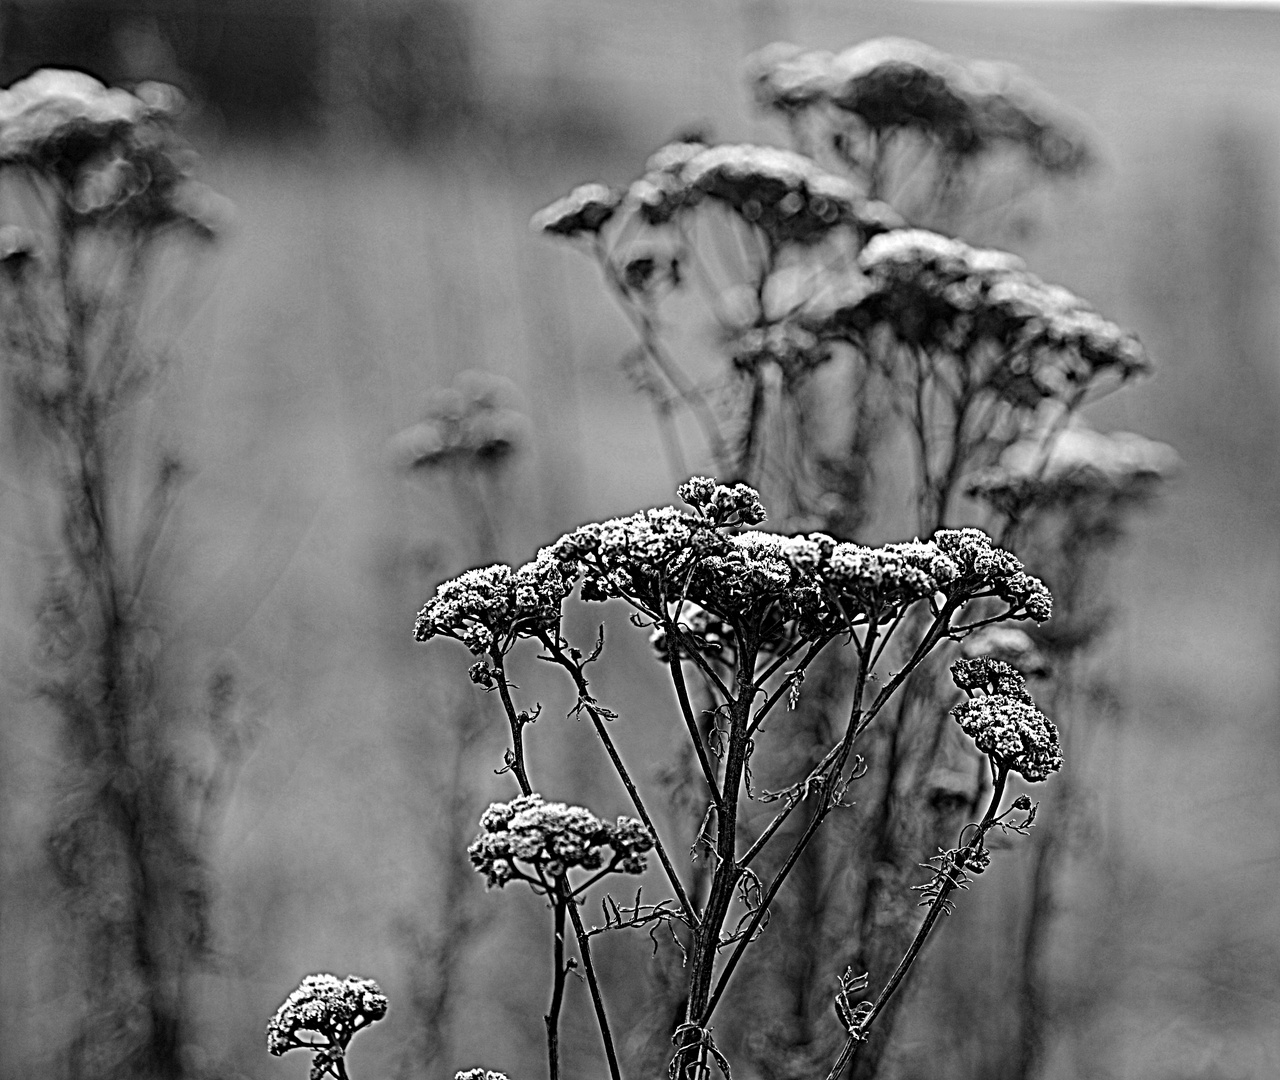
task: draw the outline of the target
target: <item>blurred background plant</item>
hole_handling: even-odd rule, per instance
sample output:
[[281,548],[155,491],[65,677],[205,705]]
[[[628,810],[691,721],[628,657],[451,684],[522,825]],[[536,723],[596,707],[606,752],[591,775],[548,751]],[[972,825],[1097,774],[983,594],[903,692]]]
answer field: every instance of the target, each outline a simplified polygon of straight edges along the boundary
[[[834,54],[775,43],[747,60],[756,105],[782,119],[799,153],[758,145],[709,145],[693,135],[658,150],[626,191],[588,183],[534,216],[534,229],[586,246],[638,331],[640,344],[626,362],[653,400],[666,438],[675,443],[674,408],[687,408],[700,423],[711,456],[728,477],[767,486],[789,511],[782,527],[817,527],[862,540],[902,527],[927,538],[942,526],[981,523],[1021,551],[1028,508],[1116,472],[1115,498],[1066,498],[1067,524],[1038,530],[1038,563],[1070,592],[1067,621],[1088,622],[1084,565],[1098,569],[1139,489],[1148,500],[1168,469],[1149,463],[1139,480],[1127,477],[1123,441],[1094,438],[1089,463],[1062,469],[1060,460],[1086,438],[1070,424],[1079,407],[1147,372],[1149,364],[1139,343],[1062,287],[1046,285],[1006,251],[976,248],[919,224],[984,236],[1019,212],[1038,185],[1078,174],[1096,157],[1079,122],[1014,67],[958,59],[910,40],[885,37]],[[803,853],[806,876],[755,959],[760,989],[752,1005],[732,1012],[768,1014],[782,971],[790,1003],[770,1027],[748,1022],[758,1067],[776,1077],[817,1071],[842,1035],[820,990],[847,967],[883,987],[917,929],[908,894],[918,870],[978,806],[984,777],[949,736],[946,654],[912,674],[892,716],[875,730],[844,835],[831,830]],[[821,758],[858,665],[828,657],[817,666],[787,758]],[[1047,938],[1051,848],[1041,844],[1023,971],[1026,1046],[1041,1046],[1045,991],[1038,973]],[[965,480],[1015,450],[1021,461],[1025,498],[986,498],[987,515],[963,502]],[[724,372],[692,373],[678,343],[679,323],[693,318],[718,323]],[[851,1064],[854,1077],[876,1077],[905,994],[891,999]],[[1029,1049],[1022,1076],[1041,1063]],[[687,314],[692,291],[703,313]]]
[[[183,572],[166,575],[171,621],[160,679],[193,704],[225,661],[259,721],[255,743],[210,844],[214,962],[192,974],[185,1062],[225,1075],[294,1075],[302,1064],[262,1054],[261,1023],[305,970],[373,973],[394,1001],[386,1020],[352,1047],[356,1076],[396,1072],[412,1035],[405,925],[431,923],[438,872],[426,841],[435,708],[420,696],[430,660],[403,627],[433,583],[466,563],[457,508],[439,480],[412,490],[387,466],[386,441],[422,418],[424,402],[468,367],[508,377],[521,389],[529,436],[512,465],[504,557],[519,557],[578,522],[669,499],[671,466],[616,361],[629,329],[589,261],[526,233],[529,214],[589,176],[626,184],[647,155],[692,120],[724,142],[781,141],[785,129],[744,106],[743,57],[777,38],[825,48],[889,35],[920,40],[949,55],[1014,62],[1087,120],[1098,159],[1091,172],[1029,192],[995,230],[960,234],[974,246],[1005,246],[1142,337],[1160,373],[1089,408],[1098,430],[1132,429],[1177,446],[1184,463],[1158,514],[1135,518],[1111,562],[1112,626],[1093,663],[1113,688],[1073,761],[1088,791],[1061,867],[1050,968],[1057,987],[1045,1075],[1265,1076],[1276,1056],[1276,806],[1277,505],[1276,140],[1280,23],[1272,13],[1162,7],[873,3],[691,4],[658,0],[622,7],[569,0],[480,0],[393,38],[439,90],[412,146],[371,119],[350,79],[372,84],[361,20],[395,28],[399,4],[76,5],[7,2],[0,58],[6,85],[41,64],[81,65],[112,84],[156,77],[183,87],[205,178],[235,201],[239,225],[197,281],[208,300],[192,313],[153,409],[187,464],[180,511],[169,522]],[[73,1015],[79,970],[63,952],[44,844],[56,763],[49,713],[12,669],[28,654],[39,554],[25,532],[19,457],[4,460],[6,676],[0,744],[0,935],[10,977],[0,987],[2,1071],[46,1073]],[[987,1035],[1010,1011],[1008,921],[1026,896],[1013,874],[987,877],[930,948],[889,1056],[897,1075],[985,1076],[1014,1039]],[[504,920],[480,934],[454,994],[453,1063],[529,1073],[543,1055],[542,992],[512,975],[546,959],[520,946],[548,917],[533,897],[510,897],[520,933]],[[535,676],[525,690],[544,702],[542,774],[599,772],[591,741],[557,717],[573,703]],[[671,744],[643,724],[616,730],[626,760],[668,763]],[[593,1053],[589,1001],[569,980],[564,1041]],[[699,378],[723,370],[715,328],[683,321]],[[648,941],[600,949],[602,974],[648,964]],[[694,420],[675,413],[689,472],[711,470]],[[620,706],[656,693],[660,684],[619,678],[600,693]],[[608,790],[585,797],[598,813],[627,813],[625,799]],[[647,1021],[640,996],[618,1002],[624,1016]],[[891,534],[909,534],[909,508],[897,506]],[[433,60],[435,24],[455,43]]]
[[0,175],[13,219],[5,226],[4,353],[10,444],[23,461],[33,542],[40,544],[41,577],[28,689],[46,701],[58,720],[56,790],[46,843],[67,919],[65,966],[79,976],[68,992],[75,1000],[57,1052],[68,1074],[80,1076],[172,1075],[180,1071],[190,1007],[188,985],[192,969],[206,959],[209,942],[209,832],[244,749],[231,675],[217,674],[200,721],[183,723],[156,666],[164,647],[163,609],[166,529],[183,472],[175,452],[147,440],[145,408],[166,360],[151,311],[172,320],[188,245],[207,243],[214,236],[213,197],[189,177],[189,152],[173,131],[182,97],[170,86],[147,82],[131,92],[109,88],[79,72],[43,69],[0,93]]

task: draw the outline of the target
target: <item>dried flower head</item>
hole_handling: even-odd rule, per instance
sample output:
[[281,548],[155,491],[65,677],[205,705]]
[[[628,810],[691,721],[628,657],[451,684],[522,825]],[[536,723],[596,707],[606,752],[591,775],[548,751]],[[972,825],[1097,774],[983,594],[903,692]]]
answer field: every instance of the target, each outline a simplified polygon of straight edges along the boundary
[[970,700],[956,707],[952,713],[963,730],[974,739],[978,749],[992,759],[996,766],[1018,772],[1030,781],[1042,780],[1062,766],[1057,729],[1036,707],[1026,690],[1023,675],[1002,661],[982,657],[955,661],[951,669],[956,685],[970,695]]
[[966,70],[955,58],[914,40],[890,37],[869,40],[837,54],[828,66],[827,97],[836,107],[858,117],[872,132],[910,129],[935,140],[954,153],[972,152],[978,145],[977,118],[967,90]]
[[504,803],[492,803],[479,820],[482,831],[467,851],[474,868],[485,876],[489,887],[501,887],[517,876],[549,888],[554,880],[573,869],[599,870],[607,864],[603,848],[611,848],[608,869],[637,875],[645,870],[645,853],[653,847],[653,838],[640,821],[620,816],[614,825],[601,820],[585,808],[558,803],[548,803],[535,793]]
[[[341,1061],[352,1037],[359,1031],[384,1017],[389,1004],[376,982],[354,976],[341,980],[330,974],[307,975],[274,1014],[266,1029],[268,1051],[277,1057],[293,1049],[308,1049],[315,1053],[311,1071],[312,1080],[318,1080],[327,1074],[339,1075],[337,1063]],[[314,1039],[301,1038],[302,1031],[318,1037]]]
[[482,1068],[473,1068],[475,1069],[458,1071],[455,1076],[454,1080],[508,1080],[507,1075],[501,1072],[486,1070]]
[[826,99],[834,55],[824,50],[807,50],[788,43],[776,42],[749,56],[746,62],[747,76],[754,100],[759,108],[790,115],[811,107]]
[[155,83],[142,84],[135,93],[106,86],[83,72],[43,68],[0,92],[0,164],[24,165],[56,182],[78,222],[126,220],[136,228],[154,232],[176,225],[203,239],[211,238],[228,215],[222,201],[190,178],[191,151],[174,136],[174,121],[182,106],[182,96],[175,88]]
[[1093,166],[1096,158],[1087,124],[1012,64],[986,61],[975,61],[968,64],[968,92],[976,117],[978,134],[984,145],[1007,146],[1022,152],[1030,164],[1048,174],[1075,175]]
[[997,768],[1005,768],[1020,774],[1030,782],[1042,781],[1063,766],[1056,727],[1033,705],[1017,697],[995,694],[962,703],[953,710],[953,716],[966,734],[973,738],[978,749],[990,758]]
[[[688,603],[682,606],[679,619],[679,630],[689,638],[700,652],[719,654],[733,647],[733,629],[725,620],[694,603]],[[672,646],[665,625],[656,623],[648,641],[663,664],[669,662]],[[681,659],[687,658],[688,652],[682,640],[676,640],[675,645],[676,656]]]
[[481,372],[464,372],[454,387],[435,393],[428,402],[423,420],[398,434],[391,441],[389,447],[393,460],[403,468],[428,470],[467,467],[492,471],[504,465],[526,438],[528,422],[524,414],[506,404],[517,396],[509,381]]
[[952,560],[958,569],[957,577],[942,590],[950,595],[963,595],[966,599],[988,595],[998,597],[1010,605],[1010,616],[1024,615],[1038,622],[1045,622],[1052,615],[1052,597],[1043,582],[1025,572],[1021,562],[1010,553],[993,545],[989,537],[979,529],[967,528],[958,530],[939,530],[934,539],[940,550]]
[[596,235],[614,215],[622,200],[622,193],[603,184],[590,183],[577,186],[568,194],[535,213],[529,225],[533,231],[569,238]]
[[504,564],[470,570],[442,584],[419,613],[415,625],[415,639],[423,642],[438,635],[461,641],[475,655],[507,651],[516,639],[554,630],[559,626],[562,602],[571,592],[577,575],[574,566],[548,547],[533,561],[515,570]]
[[684,182],[710,199],[723,203],[745,220],[761,229],[775,243],[807,243],[821,238],[837,225],[857,222],[858,189],[849,181],[819,168],[810,158],[781,148],[749,145],[722,145],[706,149],[686,163],[681,173]]
[[739,525],[753,526],[765,522],[767,515],[757,491],[745,484],[739,483],[732,486],[718,484],[712,478],[695,476],[679,486],[676,493],[684,502],[694,508],[695,513],[709,525],[719,528],[731,527]]
[[1100,512],[1114,514],[1149,501],[1179,465],[1178,455],[1170,447],[1135,434],[1119,432],[1106,434],[1095,431],[1077,418],[1064,430],[1054,436],[1047,447],[1039,437],[1014,443],[1003,453],[997,465],[974,476],[967,491],[1011,517],[1020,517],[1032,508],[1090,506]]

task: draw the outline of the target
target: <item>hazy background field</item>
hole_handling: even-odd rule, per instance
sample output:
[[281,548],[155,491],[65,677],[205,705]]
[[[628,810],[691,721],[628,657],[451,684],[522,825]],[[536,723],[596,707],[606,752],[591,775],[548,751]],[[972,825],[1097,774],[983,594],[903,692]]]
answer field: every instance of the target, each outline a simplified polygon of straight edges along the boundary
[[[170,588],[158,650],[175,716],[197,709],[215,671],[235,673],[247,756],[212,820],[215,958],[192,978],[200,1050],[191,1063],[225,1076],[302,1076],[303,1062],[266,1056],[262,1025],[301,974],[322,970],[376,977],[393,1001],[387,1021],[354,1045],[355,1076],[422,1075],[409,1002],[414,940],[439,920],[437,787],[452,768],[446,726],[466,690],[462,649],[410,641],[413,615],[436,581],[476,561],[471,527],[444,486],[397,472],[388,441],[420,418],[429,395],[469,368],[506,376],[530,426],[499,516],[501,555],[514,561],[584,519],[669,500],[672,487],[649,411],[618,368],[629,334],[585,259],[527,232],[529,214],[579,180],[626,181],[653,146],[694,121],[723,139],[782,140],[748,108],[739,66],[746,52],[777,37],[828,49],[893,32],[964,55],[1014,61],[1094,121],[1106,154],[1102,170],[1055,200],[1017,249],[1041,275],[1068,285],[1141,335],[1159,367],[1155,378],[1110,400],[1093,419],[1174,443],[1186,464],[1163,505],[1138,528],[1115,578],[1117,613],[1109,650],[1120,698],[1090,736],[1091,821],[1065,901],[1060,953],[1073,1007],[1052,1075],[1181,1080],[1280,1076],[1280,65],[1280,13],[1095,5],[689,0],[482,0],[469,4],[259,4],[95,7],[105,75],[184,79],[199,103],[192,125],[207,180],[237,207],[229,236],[181,285],[180,354],[152,418],[156,434],[181,448],[191,471],[166,542]],[[58,1047],[67,988],[58,900],[40,842],[50,811],[51,718],[24,680],[39,565],[16,478],[0,491],[4,692],[0,702],[0,1075],[46,1075]],[[478,879],[471,897],[493,920],[456,993],[452,1048],[432,1076],[483,1063],[519,1078],[540,1075],[545,915],[527,895],[485,894]],[[545,690],[534,761],[549,796],[589,795],[599,811],[622,811],[620,791],[592,779],[596,748],[564,713],[564,692]],[[973,978],[974,1002],[999,971],[999,862],[944,932],[933,959]],[[643,718],[666,707],[643,678],[618,674],[642,649],[619,624],[601,696],[633,717],[618,727],[625,753],[661,766],[664,734]],[[7,82],[37,62],[88,60],[35,52],[73,37],[40,38],[42,3],[0,5]],[[222,20],[221,47],[259,19],[256,60],[206,49],[201,70],[173,35]],[[913,1061],[907,1048],[903,1076],[972,1076],[964,1060]],[[485,763],[473,769],[477,803],[508,790]],[[642,941],[605,950],[608,964],[642,959]],[[569,1023],[589,1058],[595,1053],[589,1027]]]

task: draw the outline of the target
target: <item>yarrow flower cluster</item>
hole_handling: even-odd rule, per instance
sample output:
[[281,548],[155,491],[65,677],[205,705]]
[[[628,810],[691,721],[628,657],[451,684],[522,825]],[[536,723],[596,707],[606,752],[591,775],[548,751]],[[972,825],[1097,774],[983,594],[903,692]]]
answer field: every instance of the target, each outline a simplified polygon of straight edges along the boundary
[[862,251],[858,262],[867,277],[868,288],[845,304],[818,313],[811,327],[820,336],[868,345],[878,333],[971,366],[980,361],[982,346],[990,346],[986,367],[969,375],[1015,406],[1029,407],[1048,397],[1063,397],[1108,372],[1123,381],[1149,371],[1149,361],[1136,337],[1103,318],[1068,290],[1046,284],[1026,270],[1020,259],[1001,251],[973,248],[963,242],[921,229],[902,229],[872,239]]
[[748,76],[757,106],[791,117],[825,105],[855,119],[869,131],[881,135],[907,129],[935,142],[953,157],[972,157],[1003,147],[1020,152],[1028,163],[1048,174],[1071,175],[1088,167],[1094,159],[1085,123],[1042,91],[1014,65],[966,61],[910,39],[888,37],[866,41],[836,54],[779,43],[772,44],[748,59]]
[[156,82],[141,84],[134,92],[108,87],[81,71],[42,69],[0,91],[0,165],[21,165],[56,180],[66,190],[69,208],[80,224],[125,220],[147,231],[182,225],[202,237],[211,237],[223,211],[208,190],[190,178],[190,155],[174,136],[173,124],[183,105],[182,95],[173,87]]
[[[389,1004],[376,982],[354,976],[341,980],[330,974],[307,975],[274,1014],[266,1029],[267,1047],[272,1055],[279,1056],[293,1049],[308,1049],[315,1053],[311,1071],[312,1080],[319,1080],[326,1075],[340,1076],[339,1065],[353,1036],[365,1027],[384,1018]],[[301,1031],[319,1036],[319,1041],[300,1038]]]
[[400,433],[392,440],[391,451],[398,464],[411,469],[438,469],[466,465],[479,468],[500,466],[522,442],[527,428],[526,417],[502,402],[512,396],[512,389],[506,381],[477,372],[468,372],[462,377],[456,387],[437,392],[428,403],[423,420]]
[[516,877],[545,888],[552,888],[555,879],[573,869],[598,870],[606,866],[605,847],[612,849],[607,868],[629,874],[643,873],[646,863],[645,855],[654,845],[653,837],[639,820],[621,816],[612,824],[601,820],[585,808],[556,802],[547,803],[537,793],[519,797],[508,803],[492,803],[479,820],[482,831],[467,851],[474,868],[485,876],[489,887],[501,887]]
[[1099,433],[1078,420],[1054,436],[1047,446],[1041,439],[1028,439],[1012,444],[1002,455],[997,465],[974,476],[967,491],[1010,517],[1018,518],[1033,508],[1064,507],[1090,502],[1116,510],[1146,502],[1179,465],[1178,455],[1169,446],[1132,433]]
[[422,642],[436,636],[450,637],[463,643],[475,656],[507,651],[517,638],[555,630],[559,624],[562,600],[571,592],[576,578],[576,569],[550,549],[544,549],[536,560],[515,570],[504,564],[470,570],[442,584],[429,602],[420,610],[415,625],[415,638]]
[[476,1069],[458,1071],[455,1076],[454,1080],[509,1080],[505,1073],[496,1071],[486,1070],[482,1068],[474,1068]]
[[952,714],[965,733],[973,738],[979,750],[990,758],[996,767],[1019,773],[1030,782],[1042,781],[1063,765],[1056,726],[1035,705],[1026,690],[1024,677],[1009,664],[987,658],[958,660],[951,668],[956,686],[970,694],[970,700],[955,707]]
[[534,214],[530,226],[537,231],[568,238],[595,236],[618,212],[634,212],[648,226],[668,225],[677,215],[706,201],[720,204],[761,231],[774,246],[815,243],[840,226],[853,227],[864,239],[905,223],[885,205],[863,197],[849,180],[824,170],[808,157],[781,148],[749,145],[706,145],[699,141],[679,141],[661,148],[649,158],[644,175],[631,184],[624,197],[601,184],[586,184]]
[[574,188],[570,193],[539,211],[531,219],[530,226],[532,230],[562,237],[574,237],[597,234],[613,216],[621,201],[621,193],[603,184],[589,183]]
[[1010,553],[993,545],[989,537],[979,529],[968,528],[957,530],[939,530],[934,539],[936,544],[957,566],[958,574],[952,590],[966,596],[994,595],[1008,603],[1013,611],[1022,612],[1037,622],[1044,622],[1052,616],[1052,598],[1046,586],[1037,578],[1026,573],[1020,561]]
[[[994,596],[1009,604],[1008,617],[1045,621],[1053,610],[1048,590],[1011,554],[994,546],[979,529],[940,530],[931,541],[887,544],[876,548],[841,542],[819,532],[799,537],[733,529],[762,521],[765,513],[757,492],[742,483],[731,488],[697,476],[680,487],[680,494],[696,513],[660,508],[580,527],[541,551],[535,561],[516,570],[500,565],[469,571],[441,585],[419,614],[415,632],[418,641],[444,635],[463,642],[476,656],[506,650],[517,638],[557,632],[563,602],[577,583],[584,602],[626,598],[662,624],[667,606],[691,604],[730,627],[756,634],[767,621],[776,636],[784,622],[810,638],[842,632],[858,622],[888,622],[913,603],[941,594],[957,608],[971,600]],[[472,675],[484,684],[485,670]]]

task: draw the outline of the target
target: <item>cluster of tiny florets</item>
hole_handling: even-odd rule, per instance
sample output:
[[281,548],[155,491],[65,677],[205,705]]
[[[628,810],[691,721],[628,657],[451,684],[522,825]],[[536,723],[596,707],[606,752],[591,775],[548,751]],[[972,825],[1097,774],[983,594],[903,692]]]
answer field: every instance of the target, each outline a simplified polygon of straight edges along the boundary
[[[661,622],[670,604],[690,605],[708,625],[694,629],[694,641],[707,629],[721,645],[735,628],[754,635],[757,647],[770,648],[770,642],[844,632],[857,622],[892,620],[910,604],[942,594],[957,608],[972,599],[996,596],[1009,604],[1009,616],[1046,620],[1053,609],[1047,588],[977,529],[942,530],[931,540],[866,547],[818,533],[796,536],[734,530],[765,518],[757,491],[745,485],[723,486],[706,477],[694,477],[679,489],[693,514],[666,507],[579,527],[543,550],[535,561],[515,570],[503,564],[469,571],[441,585],[419,614],[415,632],[419,640],[445,635],[459,640],[478,656],[504,651],[520,636],[543,636],[558,630],[562,603],[577,583],[584,602],[626,598]],[[492,670],[483,664],[471,670],[477,685],[492,686]],[[664,657],[669,647],[664,631],[656,635],[655,645]]]
[[689,505],[709,524],[717,526],[742,525],[753,526],[763,523],[768,516],[756,490],[741,482],[732,486],[718,484],[712,478],[695,476],[678,487],[677,495]]
[[952,713],[962,729],[997,766],[1010,769],[1030,781],[1039,781],[1061,768],[1062,760],[1056,727],[1036,706],[1026,690],[1024,677],[1010,665],[998,660],[983,657],[957,660],[951,668],[955,684],[972,697],[955,708]]
[[1045,446],[1040,439],[1029,439],[1012,444],[1001,456],[998,464],[974,476],[967,491],[1004,513],[1017,518],[1032,508],[1072,507],[1093,503],[1099,511],[1117,511],[1147,502],[1180,464],[1176,453],[1167,445],[1130,433],[1099,433],[1077,420]]
[[586,808],[546,802],[538,795],[530,794],[505,803],[492,803],[480,818],[481,832],[467,850],[474,868],[485,876],[489,887],[502,887],[514,877],[525,876],[549,886],[555,879],[573,869],[598,870],[606,864],[604,848],[612,849],[611,868],[636,875],[645,871],[645,853],[653,847],[653,838],[640,821],[620,816],[613,825],[598,818]]
[[852,226],[866,239],[889,228],[901,227],[905,222],[881,204],[863,197],[851,181],[825,170],[808,157],[776,147],[748,145],[708,145],[694,139],[667,144],[649,158],[644,174],[630,185],[624,198],[599,184],[584,185],[535,214],[531,225],[542,232],[569,237],[596,234],[617,212],[630,211],[649,227],[666,226],[679,214],[707,201],[722,205],[759,230],[775,245],[816,243],[838,226]]
[[790,116],[822,106],[831,106],[879,134],[908,129],[938,144],[950,156],[962,159],[1005,147],[1019,152],[1030,165],[1051,174],[1074,174],[1089,165],[1094,158],[1084,123],[1051,98],[1012,65],[966,61],[910,39],[874,38],[836,54],[778,43],[767,47],[748,59],[748,77],[758,106]]
[[498,468],[505,462],[524,439],[528,421],[520,412],[503,403],[514,396],[514,388],[504,380],[478,372],[467,372],[459,381],[457,386],[435,393],[428,403],[422,420],[395,436],[392,442],[392,451],[398,463],[408,468],[427,470],[464,466],[476,468]]
[[921,229],[899,229],[874,237],[861,252],[858,263],[866,276],[866,287],[843,302],[812,313],[806,323],[820,338],[855,341],[865,347],[883,335],[967,366],[966,384],[975,391],[986,390],[1012,406],[1031,409],[1047,398],[1065,399],[1106,376],[1123,381],[1148,372],[1150,364],[1137,338],[1102,317],[1068,290],[1047,284],[1025,270],[1020,259],[1001,251],[973,248],[961,241]]
[[935,544],[955,563],[959,571],[955,584],[965,596],[972,596],[984,593],[996,596],[1010,604],[1012,609],[1038,622],[1044,622],[1052,616],[1052,599],[1048,589],[1039,579],[1026,573],[1021,562],[1010,553],[993,545],[989,537],[979,529],[967,528],[958,530],[939,530],[934,537]]
[[419,613],[415,625],[415,638],[421,642],[436,636],[451,637],[463,643],[476,656],[504,650],[517,638],[555,630],[559,623],[562,602],[570,594],[577,576],[574,565],[545,548],[535,560],[515,570],[504,564],[470,570],[442,584]]
[[571,237],[597,234],[614,214],[623,198],[621,193],[603,184],[589,183],[578,186],[565,196],[536,213],[530,223],[531,229],[553,235]]
[[458,1071],[455,1076],[454,1080],[509,1080],[505,1073],[496,1071],[486,1070],[482,1068],[474,1068],[476,1069]]
[[20,164],[46,175],[57,177],[68,193],[68,208],[81,223],[128,219],[133,225],[150,232],[179,224],[206,238],[212,236],[219,213],[214,197],[189,177],[190,154],[173,135],[174,120],[182,107],[182,96],[175,88],[159,83],[143,83],[134,92],[108,87],[81,71],[42,68],[0,92],[0,164]]
[[732,362],[736,370],[746,373],[753,373],[767,366],[777,367],[787,385],[793,385],[801,381],[814,370],[828,362],[831,356],[831,346],[816,334],[793,321],[788,321],[761,326],[751,326],[737,334],[730,343]]
[[[329,1051],[336,1050],[339,1057],[357,1029],[384,1018],[389,1004],[376,982],[354,976],[341,980],[330,974],[307,975],[278,1009],[267,1026],[267,1045],[270,1053],[279,1056],[292,1049],[318,1047]],[[304,1031],[321,1036],[327,1043],[316,1044],[299,1039],[298,1033]]]

